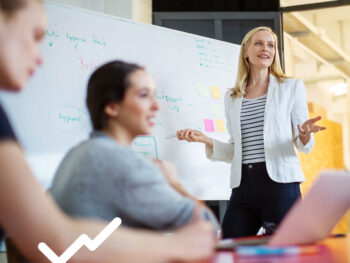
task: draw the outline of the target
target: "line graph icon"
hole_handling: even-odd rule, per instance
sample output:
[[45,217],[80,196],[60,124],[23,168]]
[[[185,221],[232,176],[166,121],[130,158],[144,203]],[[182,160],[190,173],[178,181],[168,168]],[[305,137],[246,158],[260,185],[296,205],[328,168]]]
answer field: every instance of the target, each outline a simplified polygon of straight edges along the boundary
[[57,256],[52,250],[46,243],[42,242],[38,244],[38,249],[53,263],[66,263],[81,247],[85,245],[90,251],[94,251],[119,227],[121,223],[121,219],[119,217],[115,217],[94,239],[91,239],[85,234],[80,235],[62,254],[61,256]]

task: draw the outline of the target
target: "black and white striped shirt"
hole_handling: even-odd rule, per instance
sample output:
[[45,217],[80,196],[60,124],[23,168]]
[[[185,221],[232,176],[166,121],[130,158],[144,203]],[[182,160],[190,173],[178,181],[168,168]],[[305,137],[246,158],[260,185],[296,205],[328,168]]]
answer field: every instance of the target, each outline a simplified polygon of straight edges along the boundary
[[242,163],[244,164],[261,162],[265,162],[264,139],[263,131],[264,129],[264,115],[266,100],[266,94],[258,98],[251,99],[247,99],[243,98],[242,106],[241,111],[241,125],[242,147]]

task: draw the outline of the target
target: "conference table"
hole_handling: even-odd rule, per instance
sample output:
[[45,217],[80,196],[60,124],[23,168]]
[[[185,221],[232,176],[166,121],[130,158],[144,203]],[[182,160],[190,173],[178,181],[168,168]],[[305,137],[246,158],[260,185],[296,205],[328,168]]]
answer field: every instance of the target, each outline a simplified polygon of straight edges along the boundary
[[218,251],[214,254],[212,258],[190,263],[305,263],[350,263],[350,234],[346,237],[329,238],[323,241],[316,244],[318,252],[314,253],[294,255],[279,255],[249,256],[241,256],[233,251]]

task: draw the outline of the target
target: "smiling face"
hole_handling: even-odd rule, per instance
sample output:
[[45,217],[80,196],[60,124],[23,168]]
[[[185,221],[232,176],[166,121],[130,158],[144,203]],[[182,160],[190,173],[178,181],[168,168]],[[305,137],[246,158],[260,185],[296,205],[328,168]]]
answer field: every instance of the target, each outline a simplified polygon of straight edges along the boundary
[[42,63],[42,58],[39,51],[39,44],[45,34],[46,26],[46,17],[43,5],[38,1],[30,0],[25,6],[11,15],[3,14],[0,10],[0,82],[0,86],[8,90],[17,91],[22,89],[33,74],[37,66]]
[[129,86],[122,101],[116,104],[117,114],[114,121],[120,126],[121,126],[133,137],[152,134],[155,123],[154,119],[159,108],[159,105],[155,97],[155,86],[151,77],[143,70],[136,70],[129,75]]
[[260,30],[254,34],[251,38],[248,46],[245,52],[245,58],[247,58],[249,62],[249,68],[255,67],[259,69],[264,69],[270,67],[274,60],[275,54],[275,41],[272,35],[269,31],[265,30]]

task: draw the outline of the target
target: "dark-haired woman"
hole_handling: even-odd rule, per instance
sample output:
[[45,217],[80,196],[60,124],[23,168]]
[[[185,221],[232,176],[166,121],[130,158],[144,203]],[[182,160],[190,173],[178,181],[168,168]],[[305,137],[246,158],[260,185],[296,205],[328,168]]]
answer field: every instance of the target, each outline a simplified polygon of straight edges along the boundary
[[[118,61],[113,61],[102,66],[93,73],[88,83],[87,104],[94,130],[89,139],[81,143],[70,151],[59,166],[50,191],[61,208],[68,214],[79,217],[94,217],[110,221],[118,215],[126,226],[164,230],[174,229],[189,222],[197,202],[182,195],[169,184],[166,177],[175,177],[176,170],[160,162],[161,170],[152,162],[144,158],[129,147],[137,135],[150,135],[154,128],[156,114],[159,108],[155,95],[155,87],[151,77],[139,66]],[[203,207],[203,218],[212,217],[215,224],[214,217]],[[165,178],[161,171],[165,173]]]
[[[3,231],[9,237],[16,246],[30,262],[48,262],[48,260],[38,249],[39,242],[45,242],[57,255],[61,255],[81,234],[86,234],[93,238],[106,226],[105,222],[90,220],[76,220],[66,216],[57,206],[51,198],[43,193],[38,183],[35,179],[26,161],[22,150],[11,127],[10,123],[0,104],[0,241],[3,240]],[[70,262],[162,262],[170,260],[190,260],[207,256],[212,252],[214,244],[211,225],[202,221],[191,224],[178,231],[173,235],[167,236],[147,231],[137,231],[119,227],[95,252],[90,252],[85,249],[79,250]],[[24,87],[29,78],[34,72],[36,67],[43,62],[39,52],[39,43],[45,34],[46,26],[46,17],[43,5],[40,0],[0,0],[0,88],[9,91],[19,91]]]

